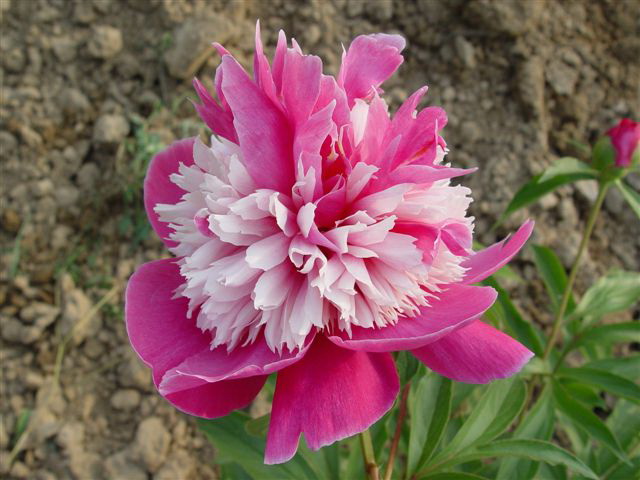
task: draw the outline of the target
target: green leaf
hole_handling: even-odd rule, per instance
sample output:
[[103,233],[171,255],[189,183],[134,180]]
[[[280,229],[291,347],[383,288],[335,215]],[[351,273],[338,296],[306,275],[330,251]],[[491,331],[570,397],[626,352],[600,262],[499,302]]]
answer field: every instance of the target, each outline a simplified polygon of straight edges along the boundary
[[247,414],[236,411],[224,417],[212,420],[198,419],[197,422],[199,427],[214,445],[216,450],[216,463],[236,463],[253,478],[271,480],[308,478],[317,479],[317,475],[302,457],[298,455],[288,462],[280,465],[265,465],[263,460],[265,444],[264,439],[248,434],[244,426],[250,418]]
[[579,335],[572,345],[572,348],[584,347],[590,344],[605,345],[613,343],[626,342],[640,342],[640,322],[623,322],[621,323],[604,325],[590,328],[585,332]]
[[[554,311],[558,310],[567,282],[567,276],[564,267],[555,253],[550,248],[538,245],[532,245],[534,256],[534,261],[538,270],[541,275],[549,296],[554,307]],[[571,313],[575,307],[575,303],[571,295],[568,304],[566,314]]]
[[595,168],[602,171],[614,166],[615,162],[615,151],[608,136],[602,136],[596,143],[592,151],[592,163]]
[[536,201],[540,198],[556,189],[560,186],[580,180],[589,179],[597,179],[597,172],[585,164],[573,158],[567,157],[559,160],[542,174],[536,176],[529,182],[522,187],[515,195],[500,218],[499,223],[516,211]]
[[598,172],[585,163],[573,157],[562,157],[555,162],[543,172],[539,180],[540,183],[549,181],[559,176],[575,174],[580,174],[591,175],[591,178],[597,178]]
[[12,447],[16,445],[21,437],[25,432],[28,426],[29,421],[31,417],[32,411],[29,409],[22,409],[19,415],[16,420],[13,434],[11,444]]
[[619,178],[615,183],[618,188],[629,205],[640,219],[640,193],[639,193],[631,187],[621,180]]
[[501,434],[517,416],[525,403],[526,388],[523,382],[517,378],[496,381],[487,387],[485,392],[478,404],[474,407],[471,414],[448,446],[440,453],[439,458],[456,454],[465,450],[475,445],[487,442]]
[[[545,388],[533,407],[526,415],[523,420],[513,433],[513,439],[528,439],[549,440],[553,432],[555,420],[555,416],[551,391],[549,388]],[[499,480],[509,480],[513,479],[526,480],[533,478],[538,470],[538,463],[525,458],[505,458],[500,464],[496,479]]]
[[486,480],[486,478],[478,475],[468,473],[456,472],[441,472],[443,473],[438,473],[424,477],[420,477],[421,479],[428,480]]
[[494,278],[488,278],[482,283],[496,289],[498,293],[498,298],[496,303],[500,305],[506,323],[509,329],[517,339],[538,356],[542,356],[544,349],[538,333],[532,323],[525,321],[519,311],[511,301],[508,294]]
[[640,354],[611,358],[595,360],[584,365],[585,367],[598,369],[607,371],[626,378],[633,381],[640,379]]
[[636,479],[640,477],[640,456],[631,459],[630,464],[620,464],[615,467],[612,471],[607,474],[607,480],[625,480]]
[[613,271],[601,278],[591,287],[587,291],[573,313],[573,317],[579,318],[586,315],[597,318],[609,313],[625,310],[637,303],[640,298],[640,273],[635,272]]
[[[625,451],[631,451],[640,441],[640,437],[637,432],[640,432],[640,406],[624,400],[619,400],[616,404],[611,415],[607,418],[606,423],[611,430],[616,432],[616,435],[621,445]],[[620,461],[607,449],[600,449],[597,453],[597,463],[599,466],[599,473],[604,473]]]
[[418,373],[421,364],[417,358],[408,351],[399,351],[396,356],[396,366],[400,379],[400,384],[403,385],[411,381],[414,376]]
[[597,475],[585,464],[579,459],[569,452],[554,444],[546,441],[527,439],[511,439],[496,441],[491,443],[477,448],[473,455],[474,458],[513,456],[524,458],[535,461],[553,465],[563,465],[577,473],[593,479],[598,479]]
[[553,381],[553,392],[555,401],[558,408],[580,428],[593,438],[611,450],[621,460],[626,461],[626,457],[618,441],[612,432],[603,421],[590,410],[585,407],[569,395],[566,391],[558,382]]
[[610,372],[586,367],[579,367],[575,368],[563,368],[558,371],[558,376],[579,381],[592,385],[613,394],[627,399],[635,403],[640,403],[640,387],[633,382],[625,378]]
[[245,424],[245,428],[246,432],[253,436],[262,437],[266,435],[268,428],[270,418],[270,414],[266,414],[257,418],[252,418],[248,420]]
[[407,465],[407,471],[409,476],[420,469],[428,461],[440,441],[448,421],[451,408],[452,390],[452,381],[435,373],[421,378],[410,393],[409,405],[410,419],[409,441]]

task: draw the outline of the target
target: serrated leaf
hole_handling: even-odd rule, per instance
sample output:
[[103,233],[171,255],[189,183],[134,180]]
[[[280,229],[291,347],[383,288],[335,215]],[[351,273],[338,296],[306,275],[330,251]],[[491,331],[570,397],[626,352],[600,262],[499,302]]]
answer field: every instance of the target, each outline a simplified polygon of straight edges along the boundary
[[409,476],[420,469],[430,458],[440,442],[450,415],[452,394],[452,381],[435,373],[424,377],[418,381],[410,395],[409,407],[410,417],[410,432],[407,463],[407,471]]
[[[554,429],[555,417],[552,394],[550,388],[545,388],[531,410],[527,414],[523,420],[513,433],[513,439],[534,439],[548,441],[551,437]],[[539,465],[537,463],[525,458],[506,458],[501,461],[499,469],[497,473],[496,480],[510,480],[514,479],[523,480],[527,480],[534,477]]]
[[474,407],[470,415],[453,439],[438,456],[438,458],[454,455],[475,445],[489,441],[502,433],[518,415],[524,404],[526,395],[526,387],[518,377],[505,380],[498,380],[489,385],[478,404]]
[[[536,245],[532,245],[534,257],[534,262],[542,278],[550,298],[554,307],[554,311],[558,310],[567,282],[567,276],[564,268],[554,251],[547,247]],[[571,295],[568,303],[566,313],[569,314],[575,309],[575,303]]]
[[590,410],[585,407],[579,402],[572,398],[558,382],[553,381],[553,392],[556,405],[574,424],[583,430],[595,440],[608,448],[619,458],[624,461],[627,461],[626,456],[617,439],[612,432],[604,422]]
[[245,429],[245,423],[251,418],[247,415],[236,411],[224,417],[212,420],[198,419],[197,422],[199,427],[213,444],[216,450],[216,462],[223,463],[235,463],[255,479],[276,480],[305,478],[316,479],[319,478],[303,458],[297,455],[289,462],[278,465],[265,465],[263,460],[265,443],[264,439],[248,434]]
[[633,382],[625,378],[610,372],[586,367],[579,367],[575,368],[566,368],[560,369],[557,373],[559,377],[576,380],[591,385],[615,395],[625,398],[635,403],[640,403],[640,387]]
[[626,310],[639,301],[640,297],[640,273],[619,271],[614,271],[602,277],[591,287],[587,291],[571,316],[575,318],[580,318],[586,315],[597,318],[609,313]]
[[590,328],[585,332],[580,334],[573,344],[573,348],[577,348],[586,346],[590,344],[605,345],[613,343],[626,342],[640,342],[640,322],[623,322],[621,323],[604,325]]
[[544,349],[543,345],[540,339],[540,335],[532,324],[533,323],[525,321],[519,311],[511,301],[508,294],[494,278],[489,278],[483,281],[483,284],[493,287],[498,293],[497,303],[502,309],[502,313],[509,330],[515,337],[519,341],[532,351],[538,356],[542,356]]
[[[597,178],[597,172],[589,167],[585,164],[579,165],[572,161],[561,162],[566,159],[559,159],[560,165],[555,164],[550,167],[542,174],[536,176],[522,187],[516,193],[499,220],[501,222],[516,211],[532,203],[561,186],[570,183],[580,180]],[[574,170],[571,169],[569,163],[573,164]]]
[[616,186],[620,191],[623,196],[631,208],[640,219],[640,193],[639,193],[620,179],[615,182]]

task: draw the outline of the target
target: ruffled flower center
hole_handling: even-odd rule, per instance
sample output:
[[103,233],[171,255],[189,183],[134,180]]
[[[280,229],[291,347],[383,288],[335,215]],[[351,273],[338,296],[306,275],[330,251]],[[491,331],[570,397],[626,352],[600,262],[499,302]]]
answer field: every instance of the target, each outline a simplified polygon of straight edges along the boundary
[[[212,333],[212,348],[225,344],[228,349],[252,342],[262,331],[269,346],[273,351],[292,350],[301,347],[312,330],[337,329],[350,333],[353,327],[380,328],[414,316],[449,284],[460,281],[465,271],[461,263],[469,254],[473,218],[466,217],[470,190],[461,186],[452,186],[446,175],[424,182],[415,183],[409,179],[389,185],[379,167],[360,161],[351,168],[344,157],[340,140],[326,137],[321,178],[311,166],[306,169],[298,162],[293,187],[286,192],[257,187],[245,168],[239,146],[229,141],[212,136],[210,148],[196,138],[192,165],[182,165],[170,180],[186,192],[176,205],[159,204],[154,208],[162,221],[168,223],[174,231],[170,237],[177,245],[171,250],[178,258],[184,283],[176,293],[189,299],[189,316],[195,315],[198,327]],[[351,111],[352,145],[357,146],[364,139],[369,105],[358,100]],[[438,146],[432,166],[440,166],[445,154],[444,147]]]

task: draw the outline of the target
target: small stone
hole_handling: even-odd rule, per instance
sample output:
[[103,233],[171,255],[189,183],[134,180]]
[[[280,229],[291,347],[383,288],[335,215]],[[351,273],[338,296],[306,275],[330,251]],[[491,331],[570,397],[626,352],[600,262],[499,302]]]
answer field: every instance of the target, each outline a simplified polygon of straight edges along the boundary
[[132,389],[123,389],[115,392],[113,396],[111,397],[110,402],[113,407],[118,410],[133,410],[139,405],[141,397],[140,393],[136,390]]
[[77,46],[76,42],[70,37],[59,37],[51,39],[51,43],[54,54],[60,62],[67,63],[73,61],[76,57],[77,51],[76,53]]
[[94,335],[100,330],[102,322],[99,313],[91,316],[89,314],[92,307],[92,303],[88,296],[81,290],[73,287],[73,283],[69,276],[65,276],[65,280],[60,283],[67,286],[63,287],[62,298],[62,315],[58,325],[61,334],[64,336],[71,334],[73,345],[80,345],[88,336]]
[[123,46],[122,35],[119,29],[109,26],[97,26],[93,28],[91,38],[88,44],[88,50],[90,55],[96,58],[103,59],[108,59],[113,57],[119,53]]
[[475,51],[474,46],[469,42],[463,37],[463,36],[459,35],[454,38],[454,44],[456,52],[461,60],[465,67],[472,69],[476,67]]
[[156,472],[162,465],[165,462],[171,441],[171,437],[162,420],[157,417],[148,417],[139,424],[136,436],[134,448],[148,471],[152,473]]
[[579,70],[570,66],[562,60],[553,56],[546,69],[546,80],[557,95],[570,95],[574,92],[579,76]]
[[579,196],[586,200],[590,203],[594,203],[597,197],[598,193],[598,184],[596,180],[582,180],[584,181],[579,181],[574,184]]
[[54,185],[51,179],[45,178],[35,183],[33,187],[33,193],[40,197],[53,193],[54,189]]
[[544,210],[550,210],[554,208],[558,205],[559,199],[558,201],[558,196],[554,193],[553,192],[546,195],[544,195],[540,198],[539,202],[541,206]]
[[312,45],[316,45],[322,37],[322,32],[320,28],[316,23],[312,23],[305,29],[304,34],[305,44]]
[[160,470],[159,469],[152,479],[157,480],[174,480],[180,478],[190,478],[194,475],[197,466],[195,461],[185,450],[177,450],[172,452],[167,460]]
[[82,165],[79,170],[77,174],[77,182],[79,187],[84,190],[92,190],[95,186],[100,176],[100,171],[98,167],[95,163],[89,162]]
[[130,353],[127,360],[121,363],[118,369],[118,381],[121,386],[137,388],[143,390],[148,390],[151,385],[151,376],[149,370],[134,354]]
[[125,139],[129,132],[129,123],[124,116],[116,114],[106,114],[99,117],[94,127],[93,136],[94,141],[99,143],[118,144]]
[[147,480],[147,475],[144,470],[130,459],[127,450],[123,450],[108,457],[104,463],[104,467],[108,478],[115,480]]
[[537,118],[541,118],[544,114],[544,104],[545,84],[544,65],[541,57],[532,57],[519,64],[516,77],[517,81],[517,89],[521,103],[523,104],[529,114]]
[[59,207],[62,208],[68,208],[72,206],[77,204],[80,196],[79,190],[75,187],[71,185],[65,185],[57,188],[55,192],[55,197]]
[[462,137],[462,141],[466,144],[470,143],[474,143],[479,140],[482,136],[481,130],[478,124],[474,121],[470,120],[465,120],[467,121],[462,122],[460,129]]
[[87,114],[91,110],[91,105],[87,97],[79,90],[75,88],[65,88],[60,96],[60,104],[64,112],[69,115],[76,116],[82,116]]
[[166,52],[164,59],[170,74],[174,77],[180,79],[191,78],[214,52],[211,46],[211,39],[215,38],[217,42],[223,44],[231,37],[232,29],[232,24],[221,16],[216,15],[205,18],[189,18],[178,27],[175,33],[173,46]]
[[21,48],[15,48],[8,51],[2,58],[4,66],[11,72],[16,73],[20,73],[23,69],[25,65],[26,60],[24,52]]
[[52,250],[57,251],[62,250],[68,246],[72,235],[73,235],[73,230],[66,225],[60,224],[55,227],[51,235],[51,246]]
[[28,324],[37,324],[45,328],[49,325],[54,322],[61,310],[57,307],[43,302],[34,302],[21,309],[20,314],[20,318]]
[[2,216],[2,226],[7,232],[12,233],[17,233],[21,225],[21,221],[20,217],[16,211],[11,208],[7,208],[4,212]]

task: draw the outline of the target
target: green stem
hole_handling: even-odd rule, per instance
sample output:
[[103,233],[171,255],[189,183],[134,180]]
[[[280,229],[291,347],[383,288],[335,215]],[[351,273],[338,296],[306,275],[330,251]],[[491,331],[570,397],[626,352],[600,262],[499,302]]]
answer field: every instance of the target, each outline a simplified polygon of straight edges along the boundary
[[558,337],[573,288],[582,257],[587,247],[590,238],[598,215],[602,206],[609,184],[604,182],[599,185],[598,195],[588,217],[587,221],[575,260],[572,265],[567,283],[564,290],[561,302],[555,317],[551,333],[543,355],[543,360],[547,359]]
[[375,457],[371,435],[368,429],[359,434],[365,468],[369,480],[379,480],[379,469]]
[[395,462],[395,458],[397,453],[399,443],[402,432],[402,429],[407,409],[407,402],[411,384],[408,381],[403,388],[400,397],[399,411],[397,420],[395,433],[392,442],[387,466],[385,471],[384,480],[391,480]]

